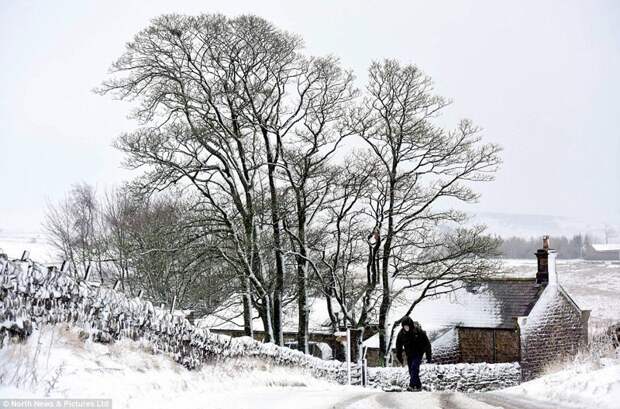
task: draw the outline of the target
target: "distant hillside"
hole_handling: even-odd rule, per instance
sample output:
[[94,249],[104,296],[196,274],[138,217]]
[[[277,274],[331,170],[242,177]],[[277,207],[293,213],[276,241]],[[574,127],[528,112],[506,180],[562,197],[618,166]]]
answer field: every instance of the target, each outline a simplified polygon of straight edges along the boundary
[[[596,239],[594,242],[603,242],[605,234],[605,226],[611,227],[618,234],[620,234],[620,222],[591,219],[567,217],[548,215],[514,214],[510,213],[480,212],[472,216],[472,223],[482,223],[487,225],[490,233],[506,237],[516,236],[525,238],[541,236],[547,234],[552,236],[565,236],[569,237],[579,234],[586,234]],[[620,236],[614,236],[610,241],[620,241]]]

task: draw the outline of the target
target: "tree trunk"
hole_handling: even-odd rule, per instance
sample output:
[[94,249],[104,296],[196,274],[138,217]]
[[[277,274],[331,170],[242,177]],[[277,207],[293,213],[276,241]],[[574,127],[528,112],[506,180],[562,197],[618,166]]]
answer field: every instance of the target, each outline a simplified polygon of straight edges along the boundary
[[276,345],[284,346],[282,320],[282,296],[284,285],[284,272],[282,252],[278,200],[274,177],[275,167],[274,158],[271,151],[269,138],[267,132],[263,128],[263,136],[265,144],[268,166],[267,165],[270,194],[271,215],[272,223],[274,246],[274,252],[276,267],[276,279],[273,297],[273,329]]
[[381,357],[380,362],[384,367],[387,363],[387,359],[392,345],[387,345],[387,335],[388,315],[391,304],[391,295],[389,279],[389,262],[391,254],[391,244],[394,233],[394,210],[396,181],[396,171],[397,163],[393,160],[389,183],[389,202],[387,215],[388,223],[385,241],[382,254],[381,267],[382,289],[382,299],[379,314],[379,340]]
[[243,294],[243,312],[244,330],[244,334],[247,336],[253,337],[252,314],[252,305],[249,291],[250,285],[249,280],[246,276],[241,279],[241,283]]
[[309,352],[308,337],[309,339],[308,323],[309,319],[308,314],[306,279],[306,260],[299,257],[297,259],[297,274],[298,296],[298,334],[297,338],[299,350],[307,354]]

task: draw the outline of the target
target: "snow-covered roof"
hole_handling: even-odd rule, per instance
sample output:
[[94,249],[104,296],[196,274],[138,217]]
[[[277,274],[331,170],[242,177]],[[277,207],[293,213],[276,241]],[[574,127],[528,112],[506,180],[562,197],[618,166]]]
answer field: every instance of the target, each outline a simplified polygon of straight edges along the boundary
[[[219,311],[201,318],[195,321],[200,327],[212,329],[227,330],[243,330],[243,311],[241,300],[232,300],[231,305]],[[308,297],[309,315],[309,328],[310,332],[331,332],[331,328],[327,325],[329,321],[325,300],[321,298]],[[291,303],[283,311],[283,332],[296,332],[298,325],[297,303]],[[253,310],[252,318],[253,328],[256,331],[264,331],[263,323],[256,310]]]
[[[528,315],[540,294],[541,288],[537,286],[534,279],[507,278],[490,280],[469,284],[450,293],[430,297],[421,301],[410,314],[413,320],[420,322],[424,330],[433,332],[455,326],[489,328],[514,328],[516,324],[516,317]],[[418,296],[418,290],[413,289],[406,291],[395,301],[389,315],[390,324],[405,315],[411,304]]]
[[592,244],[592,248],[593,247],[595,251],[603,252],[612,251],[616,251],[620,252],[620,244]]

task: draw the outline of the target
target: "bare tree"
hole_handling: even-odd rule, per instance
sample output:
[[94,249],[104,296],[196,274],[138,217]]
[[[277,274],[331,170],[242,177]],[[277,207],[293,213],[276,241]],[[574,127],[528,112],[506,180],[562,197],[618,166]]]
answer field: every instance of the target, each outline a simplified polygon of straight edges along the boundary
[[48,234],[51,245],[58,251],[60,256],[71,264],[73,272],[85,271],[88,266],[97,262],[101,258],[99,222],[98,217],[98,203],[94,188],[88,184],[83,183],[73,185],[67,197],[58,204],[50,204],[43,225]]
[[326,299],[328,315],[335,331],[341,325],[356,327],[366,327],[368,323],[369,313],[376,305],[371,300],[375,295],[376,277],[361,273],[365,261],[366,237],[368,229],[368,221],[363,212],[363,201],[369,195],[368,182],[373,171],[367,162],[346,160],[344,164],[333,169],[334,177],[332,191],[329,199],[326,203],[325,216],[319,226],[322,239],[313,244],[314,257],[317,261],[311,264],[314,272],[319,279],[320,287]]
[[278,132],[278,142],[282,149],[282,167],[286,184],[286,190],[292,194],[292,206],[295,210],[293,219],[287,223],[286,231],[291,239],[291,253],[295,258],[297,270],[296,279],[298,307],[298,348],[308,354],[308,325],[309,317],[307,287],[308,275],[307,271],[311,255],[308,240],[308,233],[324,209],[334,184],[334,175],[329,166],[330,160],[343,139],[353,132],[347,124],[347,104],[351,103],[356,93],[352,86],[352,74],[341,69],[334,58],[311,59],[305,72],[307,87],[303,89],[305,102],[302,108],[304,114],[288,141],[283,142]]
[[[182,243],[181,248],[221,260],[236,279],[236,289],[242,297],[245,333],[252,336],[251,311],[258,310],[268,340],[283,344],[282,309],[287,302],[298,301],[298,346],[306,352],[308,348],[308,291],[314,283],[325,298],[333,328],[338,327],[337,311],[349,325],[366,326],[378,314],[381,348],[387,353],[388,313],[394,299],[410,288],[419,288],[422,298],[412,301],[412,309],[423,297],[458,288],[458,281],[482,277],[491,267],[489,260],[496,243],[478,227],[464,228],[465,215],[450,208],[457,202],[473,202],[478,196],[469,185],[491,179],[499,163],[497,146],[481,142],[478,129],[465,120],[453,131],[436,126],[434,118],[448,103],[433,93],[431,81],[415,67],[390,61],[372,64],[364,98],[359,98],[350,72],[343,70],[336,58],[312,58],[302,55],[302,40],[253,15],[229,18],[219,15],[182,16],[170,15],[157,18],[133,40],[112,68],[112,77],[99,91],[136,102],[135,116],[143,126],[118,138],[117,147],[127,153],[126,166],[145,169],[143,175],[133,182],[132,189],[147,196],[177,188],[191,196],[191,232],[202,231],[203,239]],[[356,138],[366,149],[357,152],[346,163],[338,163],[344,137]],[[289,259],[296,272],[287,270]],[[178,255],[189,263],[188,253]],[[204,246],[204,253],[193,246]]]
[[132,267],[131,260],[133,247],[132,236],[132,225],[133,217],[136,212],[136,200],[132,199],[130,193],[125,189],[119,189],[107,192],[102,199],[101,212],[103,231],[105,238],[102,242],[105,259],[110,270],[113,270],[108,274],[115,280],[119,280],[122,291],[132,291],[130,276]]
[[[481,239],[481,229],[460,229],[453,235],[436,233],[441,226],[463,224],[466,216],[461,212],[450,210],[449,206],[457,202],[473,202],[479,197],[470,187],[471,182],[490,181],[500,162],[498,145],[481,143],[478,129],[469,121],[462,121],[455,131],[447,131],[436,125],[432,119],[448,104],[446,100],[433,94],[432,81],[413,65],[402,65],[392,59],[379,63],[373,63],[369,70],[369,79],[359,132],[373,156],[376,169],[371,181],[372,188],[367,213],[374,225],[369,244],[368,263],[371,275],[379,278],[382,287],[379,320],[380,350],[387,356],[388,315],[394,296],[393,283],[397,280],[407,280],[409,286],[422,286],[424,294],[430,295],[446,290],[453,281],[472,277],[472,271],[480,274],[490,269],[481,261],[487,261],[493,252],[493,242]],[[466,261],[476,259],[476,268]]]
[[[139,185],[148,190],[164,190],[177,183],[189,186],[202,196],[220,222],[220,230],[235,243],[234,249],[221,249],[221,255],[239,272],[244,294],[246,333],[251,334],[250,300],[263,319],[267,339],[282,343],[281,315],[284,272],[279,199],[281,195],[276,180],[276,169],[281,163],[282,145],[289,134],[295,133],[307,117],[320,108],[319,98],[333,98],[332,90],[318,88],[333,85],[325,80],[327,63],[309,61],[300,54],[301,39],[277,29],[263,19],[247,15],[232,19],[217,15],[203,15],[196,17],[170,15],[155,19],[149,28],[139,33],[112,69],[116,75],[99,90],[104,93],[112,92],[121,98],[131,98],[137,101],[136,117],[145,123],[146,127],[120,137],[117,146],[128,154],[127,164],[134,168],[143,166],[147,169]],[[257,208],[263,180],[267,181],[273,246],[274,270],[265,265],[266,254],[258,245],[264,232],[258,222]],[[337,67],[333,59],[328,67]],[[275,278],[266,274],[275,270]]]

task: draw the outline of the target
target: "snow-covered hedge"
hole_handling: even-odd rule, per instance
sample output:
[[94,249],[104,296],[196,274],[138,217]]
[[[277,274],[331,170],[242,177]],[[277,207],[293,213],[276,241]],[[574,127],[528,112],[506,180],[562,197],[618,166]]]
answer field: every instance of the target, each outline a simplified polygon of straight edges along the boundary
[[[505,363],[497,364],[478,363],[474,364],[454,364],[438,365],[434,364],[422,365],[420,371],[420,377],[425,389],[434,390],[453,390],[467,392],[486,391],[519,385],[521,378],[521,370],[518,363]],[[407,368],[369,368],[368,373],[370,386],[378,388],[393,386],[407,387],[409,383],[409,376]]]

